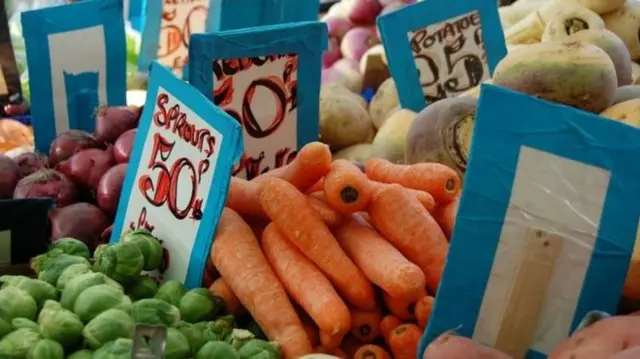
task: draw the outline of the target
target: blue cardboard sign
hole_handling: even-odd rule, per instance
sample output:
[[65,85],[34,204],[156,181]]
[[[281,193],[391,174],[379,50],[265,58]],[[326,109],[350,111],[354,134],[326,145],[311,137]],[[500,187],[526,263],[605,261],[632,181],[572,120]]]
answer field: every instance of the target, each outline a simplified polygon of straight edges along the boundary
[[[465,184],[448,256],[433,312],[419,351],[421,357],[428,343],[452,328],[458,334],[508,352],[515,341],[512,332],[528,330],[520,357],[531,359],[544,358],[576,328],[583,317],[592,310],[615,312],[623,287],[635,241],[640,211],[640,168],[631,165],[640,155],[640,129],[569,107],[548,102],[523,94],[489,85],[482,85],[469,163],[465,177]],[[524,307],[524,300],[537,303],[534,309]],[[516,312],[525,323],[513,321]],[[522,263],[535,264],[528,267]]]
[[234,174],[250,179],[270,169],[280,167],[293,160],[299,148],[318,139],[320,77],[322,52],[327,48],[328,38],[326,24],[315,21],[227,31],[218,33],[193,35],[189,55],[189,77],[192,85],[238,121],[244,129],[245,154],[234,170]]
[[215,229],[226,199],[232,165],[241,157],[243,149],[241,128],[235,120],[217,107],[190,85],[177,78],[161,64],[154,62],[151,69],[146,101],[132,151],[131,159],[124,182],[111,238],[111,243],[118,242],[123,233],[129,229],[142,227],[148,229],[162,240],[168,256],[162,271],[159,279],[179,279],[188,289],[200,286]]
[[146,73],[154,59],[171,69],[179,77],[183,77],[183,69],[188,61],[188,49],[191,35],[204,32],[209,9],[210,0],[180,1],[176,2],[152,0],[143,0],[142,6],[143,12],[141,22],[142,32],[141,45],[139,57],[139,71]]
[[122,4],[122,0],[88,0],[75,3],[28,11],[21,14],[23,33],[26,49],[34,132],[36,149],[44,153],[48,153],[49,145],[58,133],[71,128],[93,132],[95,128],[94,112],[96,104],[116,106],[126,104],[126,50]]
[[130,21],[132,28],[138,31],[141,31],[141,20],[143,9],[143,0],[125,0],[125,11],[127,14],[126,18]]
[[506,55],[507,51],[495,0],[452,0],[448,1],[421,1],[381,16],[377,19],[391,74],[396,84],[400,101],[402,106],[417,112],[421,111],[427,104],[443,98],[453,97],[478,85],[483,81],[489,79],[499,61]]
[[297,0],[293,1],[285,0],[211,0],[211,4],[206,26],[207,32],[215,32],[279,24],[312,21],[318,20],[319,6],[319,0]]

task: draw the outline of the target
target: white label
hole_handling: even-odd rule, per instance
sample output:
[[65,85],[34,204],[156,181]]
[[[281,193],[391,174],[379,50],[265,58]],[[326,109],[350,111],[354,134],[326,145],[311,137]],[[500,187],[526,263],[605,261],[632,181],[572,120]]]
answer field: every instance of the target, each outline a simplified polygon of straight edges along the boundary
[[430,25],[407,33],[416,66],[419,72],[420,82],[427,102],[431,103],[441,99],[455,96],[478,85],[490,77],[486,54],[484,47],[479,13],[475,11],[451,19],[447,21]]
[[513,282],[524,241],[529,228],[543,228],[548,232],[556,233],[564,238],[563,247],[556,261],[553,275],[548,287],[531,348],[539,352],[547,354],[569,335],[571,325],[586,273],[592,256],[610,176],[608,171],[531,148],[522,146],[519,158],[511,196],[494,261],[474,332],[474,339],[489,346],[494,346],[510,289]]
[[11,264],[11,230],[4,230],[0,232],[0,265],[6,265]]
[[7,95],[8,93],[8,88],[6,82],[5,76],[1,66],[0,67],[0,95]]
[[161,239],[170,257],[162,279],[185,280],[190,258],[215,172],[222,136],[217,130],[209,125],[181,102],[160,88],[158,92],[152,123],[144,145],[139,167],[133,182],[133,186],[124,221],[123,232],[132,227],[146,227],[153,230],[154,235]]
[[90,72],[98,74],[98,101],[103,104],[107,103],[106,72],[106,49],[104,37],[104,29],[102,25],[49,35],[48,36],[50,55],[51,80],[53,97],[53,104],[56,128],[57,133],[69,129],[69,123],[68,102],[65,81],[65,75],[77,75],[83,73]]
[[294,159],[297,146],[297,99],[296,94],[298,62],[296,55],[281,55],[268,57],[222,60],[214,61],[213,74],[215,80],[214,103],[239,121],[243,128],[243,133],[245,153],[239,165],[234,168],[233,174],[247,179],[251,179],[268,170],[280,167]]

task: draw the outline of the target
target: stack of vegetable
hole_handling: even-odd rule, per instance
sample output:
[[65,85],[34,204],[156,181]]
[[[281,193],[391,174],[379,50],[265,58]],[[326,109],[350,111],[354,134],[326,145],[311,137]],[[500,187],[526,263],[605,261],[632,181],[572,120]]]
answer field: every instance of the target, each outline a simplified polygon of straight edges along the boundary
[[133,345],[132,339],[137,324],[167,326],[165,359],[253,358],[280,359],[278,344],[256,339],[252,332],[235,328],[234,316],[223,315],[226,311],[224,302],[204,287],[186,291],[181,283],[169,280],[159,287],[153,278],[141,273],[155,270],[162,265],[164,251],[160,242],[145,230],[136,230],[125,234],[118,244],[99,246],[91,259],[89,249],[83,242],[69,238],[62,239],[54,243],[48,252],[32,259],[32,267],[37,273],[37,279],[20,276],[0,276],[0,358],[39,359],[130,358]]

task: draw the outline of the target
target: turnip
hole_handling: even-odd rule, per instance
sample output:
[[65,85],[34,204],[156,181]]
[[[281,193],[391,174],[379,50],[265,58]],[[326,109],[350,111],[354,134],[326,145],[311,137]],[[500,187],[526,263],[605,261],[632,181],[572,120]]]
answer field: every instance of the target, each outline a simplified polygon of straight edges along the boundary
[[105,214],[97,207],[88,203],[81,202],[62,208],[57,208],[51,211],[49,215],[51,226],[51,241],[55,241],[61,238],[69,237],[77,239],[85,243],[90,249],[94,249],[98,245],[103,243],[101,236],[103,232],[110,224],[109,220]]
[[335,62],[342,58],[342,54],[340,48],[339,40],[334,37],[329,37],[328,48],[323,52],[322,57],[322,64],[323,68],[328,68],[332,66]]
[[99,181],[109,168],[115,165],[115,161],[110,150],[104,150],[92,148],[83,150],[73,155],[70,159],[60,162],[56,167],[56,169],[78,184],[91,189],[97,189]]
[[119,203],[120,195],[127,168],[127,164],[118,164],[107,171],[100,180],[97,189],[97,194],[96,198],[98,204],[101,209],[110,214],[115,214]]
[[18,165],[20,169],[21,177],[25,177],[37,171],[48,167],[48,162],[47,157],[43,155],[35,152],[24,152],[16,157],[14,160]]
[[376,33],[375,28],[361,27],[356,27],[347,32],[341,42],[340,46],[342,53],[345,58],[351,59],[359,62],[366,51],[373,46],[380,44],[380,41]]
[[375,24],[376,18],[381,11],[382,7],[378,0],[350,0],[344,5],[346,10],[347,17],[355,24],[362,25],[370,25]]
[[73,182],[60,172],[52,169],[41,169],[22,179],[17,183],[14,193],[14,198],[18,199],[25,198],[29,198],[46,197],[53,198],[57,207],[64,207],[74,203],[77,197],[78,193],[77,189]]
[[514,3],[510,5],[501,7],[498,9],[500,17],[501,22],[504,29],[506,29],[515,24],[524,18],[528,15],[534,12],[540,8],[544,3],[549,2],[549,0],[519,0]]
[[138,110],[128,106],[108,107],[104,106],[99,108],[96,114],[96,132],[95,132],[97,140],[109,143],[115,142],[119,136],[128,130],[137,127],[139,115]]
[[605,28],[604,22],[600,16],[594,12],[586,8],[578,6],[572,11],[565,13],[559,13],[555,15],[548,20],[544,31],[541,38],[542,42],[562,40],[575,33],[585,30],[600,30]]
[[604,14],[613,11],[617,10],[623,7],[626,1],[627,0],[571,0],[593,11],[598,14]]
[[0,199],[11,198],[13,194],[17,184],[21,177],[20,168],[16,162],[11,158],[0,153]]
[[540,42],[548,22],[552,19],[558,17],[563,17],[566,19],[570,19],[574,18],[588,23],[590,23],[582,18],[585,8],[575,3],[560,0],[556,0],[543,4],[537,11],[530,13],[525,17],[512,26],[505,30],[505,39],[508,44],[528,44]]
[[620,37],[625,44],[629,51],[632,59],[636,60],[640,59],[640,40],[638,35],[640,31],[640,2],[636,1],[627,1],[623,7],[615,11],[602,15],[606,28],[608,29]]
[[114,160],[115,158],[116,163],[128,163],[129,161],[137,129],[131,129],[120,136],[116,141],[112,149]]
[[451,333],[445,333],[432,342],[426,349],[423,355],[422,359],[512,359],[507,355],[494,349],[483,346],[468,338],[457,336]]
[[322,84],[337,84],[341,85],[355,93],[361,93],[363,89],[363,77],[359,70],[359,63],[350,59],[343,58],[335,62],[330,68],[322,70]]
[[327,24],[328,32],[329,36],[337,38],[340,41],[349,30],[355,26],[351,21],[346,18],[340,17],[330,17],[323,21]]
[[67,130],[58,135],[53,141],[50,146],[49,153],[49,165],[53,167],[62,161],[67,159],[80,150],[90,148],[104,148],[104,144],[100,142],[90,134],[84,131],[78,130]]

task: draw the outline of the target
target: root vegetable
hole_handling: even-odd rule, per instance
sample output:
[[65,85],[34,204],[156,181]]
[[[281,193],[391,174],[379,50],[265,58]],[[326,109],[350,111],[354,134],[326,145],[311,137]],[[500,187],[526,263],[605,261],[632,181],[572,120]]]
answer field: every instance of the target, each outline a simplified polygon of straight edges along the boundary
[[601,116],[620,121],[631,125],[636,127],[640,127],[640,99],[632,99],[614,105],[608,108],[600,114]]
[[120,164],[110,168],[104,175],[103,175],[98,184],[96,198],[98,204],[101,209],[110,214],[115,214],[118,206],[122,187],[126,173],[127,168],[127,164]]
[[101,178],[115,163],[111,151],[107,151],[94,148],[79,151],[69,159],[61,162],[56,167],[56,169],[78,184],[94,190],[97,188]]
[[56,170],[48,169],[43,169],[21,179],[16,186],[13,197],[17,199],[24,198],[48,197],[53,198],[57,207],[63,207],[72,204],[76,199],[78,193],[75,185],[64,175]]
[[51,211],[49,215],[51,223],[52,230],[51,238],[54,242],[61,238],[69,237],[77,239],[85,243],[91,250],[102,243],[102,233],[110,224],[109,220],[99,208],[88,203],[76,203],[63,208],[57,208]]
[[548,0],[538,1],[540,0],[519,0],[507,6],[500,7],[498,10],[503,28],[506,29],[515,24],[524,18],[528,15],[534,12],[540,8],[545,2],[548,2]]
[[602,15],[606,28],[608,29],[620,37],[628,49],[633,60],[640,59],[640,40],[638,36],[640,29],[640,2],[636,1],[626,1],[624,6],[615,11]]
[[573,34],[586,30],[597,30],[606,28],[604,22],[600,16],[594,12],[586,8],[577,5],[574,10],[556,14],[547,21],[546,26],[541,38],[542,42],[556,41],[561,40]]
[[0,153],[0,199],[11,198],[13,194],[17,184],[21,177],[21,173],[20,168],[16,162],[11,158]]
[[118,106],[110,107],[102,106],[97,110],[96,117],[96,140],[111,143],[115,142],[117,138],[125,132],[136,127],[138,123],[139,112],[135,108],[124,106]]
[[369,104],[369,113],[373,124],[376,129],[380,129],[392,112],[397,109],[399,105],[399,99],[395,83],[392,77],[390,77],[381,84],[372,98]]
[[426,349],[422,358],[425,359],[512,359],[507,355],[496,350],[479,344],[468,338],[457,336],[451,333],[445,333],[432,342]]
[[598,14],[603,14],[611,12],[617,10],[621,8],[625,5],[626,0],[571,0],[585,7]]
[[333,150],[341,149],[358,143],[362,143],[366,141],[370,133],[372,126],[368,113],[362,105],[362,100],[359,95],[345,91],[335,91],[335,87],[329,87],[323,86],[320,92],[320,118],[319,129],[321,141],[330,145]]
[[332,66],[335,62],[342,58],[342,54],[340,49],[339,40],[334,37],[330,37],[329,39],[327,51],[323,52],[322,59],[322,64],[323,68],[328,68]]
[[113,156],[117,164],[118,163],[128,163],[130,158],[131,152],[137,129],[131,129],[122,134],[116,141],[113,147]]
[[39,153],[31,152],[26,152],[19,155],[14,159],[20,169],[21,178],[27,176],[37,171],[48,167],[48,162],[47,157]]
[[322,84],[337,84],[342,86],[354,93],[359,94],[363,91],[363,76],[359,71],[359,65],[357,61],[351,59],[343,58],[338,60],[329,68],[322,70]]
[[362,56],[359,63],[359,69],[360,73],[365,74],[367,69],[367,65],[369,60],[372,56],[380,56],[383,63],[387,63],[384,47],[382,44],[378,44],[369,48]]
[[337,39],[339,43],[347,32],[355,26],[351,21],[346,18],[338,17],[330,17],[324,21],[327,25],[328,31],[328,35]]
[[366,143],[364,144],[358,144],[347,147],[333,154],[333,159],[344,159],[346,160],[363,162],[371,158],[371,144]]
[[340,48],[344,57],[359,62],[366,51],[376,45],[380,44],[380,41],[374,29],[366,27],[356,27],[349,30],[345,35],[340,44]]
[[379,130],[374,139],[371,146],[371,156],[374,158],[382,158],[394,163],[401,164],[405,162],[405,150],[407,137],[411,124],[415,121],[417,113],[406,109],[402,109],[393,113]]
[[618,87],[615,94],[614,105],[623,102],[634,99],[640,99],[640,85],[634,85],[630,85]]
[[49,164],[53,167],[63,160],[69,159],[72,155],[81,150],[89,148],[104,148],[104,144],[99,142],[97,139],[87,132],[79,130],[69,130],[63,132],[56,137],[50,145],[49,154]]
[[368,25],[375,24],[376,18],[381,11],[382,7],[378,0],[351,0],[345,3],[345,8],[347,16],[353,23],[361,25]]

